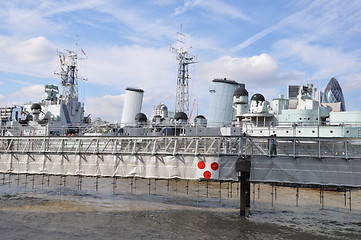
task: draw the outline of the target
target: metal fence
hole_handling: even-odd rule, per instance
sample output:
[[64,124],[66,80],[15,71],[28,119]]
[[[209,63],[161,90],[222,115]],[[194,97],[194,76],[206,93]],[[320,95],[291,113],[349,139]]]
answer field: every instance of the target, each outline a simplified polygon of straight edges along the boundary
[[188,155],[221,155],[240,156],[244,155],[255,156],[264,156],[311,157],[315,157],[319,158],[326,157],[343,158],[347,159],[356,158],[361,158],[361,139],[339,139],[321,138],[317,139],[299,138],[274,138],[274,139],[259,137],[186,137],[182,136],[174,137],[127,137],[123,136],[119,137],[111,137],[97,136],[85,137],[73,136],[71,137],[0,137],[0,153],[47,153],[60,154],[64,153],[79,154],[128,154],[132,155],[137,154]]

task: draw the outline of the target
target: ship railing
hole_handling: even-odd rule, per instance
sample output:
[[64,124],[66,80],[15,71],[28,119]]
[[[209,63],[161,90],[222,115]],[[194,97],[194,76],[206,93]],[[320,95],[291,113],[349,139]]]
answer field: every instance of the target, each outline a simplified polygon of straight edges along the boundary
[[25,154],[69,154],[73,155],[90,154],[112,154],[135,155],[139,154],[148,155],[211,155],[218,156],[222,155],[231,156],[267,156],[271,157],[278,156],[295,157],[309,157],[318,158],[329,157],[347,159],[361,159],[361,140],[350,139],[314,138],[280,138],[258,137],[211,137],[207,136],[203,137],[170,136],[150,137],[146,136],[140,137],[129,137],[123,136],[119,137],[91,136],[73,136],[69,137],[59,136],[55,137],[45,136],[34,137],[28,136],[9,136],[0,138],[0,153]]

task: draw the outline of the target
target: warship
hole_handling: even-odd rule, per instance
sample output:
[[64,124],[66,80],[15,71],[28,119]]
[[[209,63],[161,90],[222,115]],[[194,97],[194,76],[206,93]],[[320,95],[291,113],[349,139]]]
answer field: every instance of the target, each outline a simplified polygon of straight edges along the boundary
[[[176,52],[179,63],[176,99],[176,108],[174,112],[170,112],[164,103],[156,104],[153,109],[152,116],[148,117],[142,111],[142,105],[144,90],[139,88],[126,87],[124,104],[120,124],[111,124],[100,121],[91,121],[90,116],[84,117],[84,103],[80,102],[78,88],[79,77],[77,63],[79,59],[77,51],[67,50],[63,53],[58,51],[60,63],[60,72],[55,73],[60,76],[62,93],[57,85],[44,85],[45,98],[41,101],[34,103],[27,103],[20,106],[5,107],[0,110],[2,136],[79,136],[88,135],[121,136],[254,136],[294,137],[361,138],[361,111],[345,111],[345,106],[343,98],[334,98],[327,102],[327,95],[315,89],[311,83],[304,86],[290,86],[289,97],[280,96],[269,101],[260,93],[253,94],[250,98],[246,85],[226,78],[213,79],[210,91],[210,101],[208,113],[208,118],[203,115],[192,117],[189,111],[188,81],[189,81],[188,65],[196,63],[195,57],[189,54],[187,48],[171,48]],[[328,95],[336,95],[340,89],[330,89]],[[337,80],[332,78],[330,82],[339,87]]]

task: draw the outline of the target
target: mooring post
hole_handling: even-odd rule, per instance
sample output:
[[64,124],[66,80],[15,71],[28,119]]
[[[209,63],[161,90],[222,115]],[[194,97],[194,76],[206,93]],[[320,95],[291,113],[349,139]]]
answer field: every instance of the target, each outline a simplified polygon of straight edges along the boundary
[[113,177],[113,184],[112,182],[113,188],[113,195],[115,195],[117,186],[117,177]]
[[222,188],[221,183],[222,183],[220,180],[219,185],[219,199],[221,202],[222,194]]
[[16,177],[17,185],[18,187],[20,184],[20,174],[17,174],[17,179]]
[[35,185],[35,176],[33,173],[32,178],[31,182],[32,180],[32,189],[34,189]]
[[253,183],[253,193],[252,191],[253,199],[253,203],[255,203],[255,183]]
[[351,200],[352,202],[351,195],[351,187],[349,190],[349,208],[351,213],[352,207],[351,202],[352,204]]
[[271,200],[272,206],[273,208],[274,205],[274,200],[273,202],[274,198],[274,186],[275,185],[271,184],[271,194],[272,202]]
[[231,182],[230,185],[230,198],[233,198],[233,182]]
[[206,184],[206,198],[210,197],[209,196],[209,182],[207,179]]
[[133,194],[133,181],[134,177],[132,178],[130,178],[130,193]]
[[41,180],[42,188],[43,190],[44,186],[45,181],[44,180],[45,174],[42,174],[42,182]]
[[99,178],[98,174],[95,178],[95,191],[98,191],[99,182]]
[[8,183],[8,184],[10,188],[11,180],[11,172],[10,174],[9,172],[8,177],[9,182]]
[[63,186],[66,187],[66,177],[68,176],[64,175],[63,178]]
[[250,175],[251,163],[249,157],[243,157],[236,162],[236,169],[240,183],[240,215],[243,216],[248,216],[250,213],[250,180],[249,182]]

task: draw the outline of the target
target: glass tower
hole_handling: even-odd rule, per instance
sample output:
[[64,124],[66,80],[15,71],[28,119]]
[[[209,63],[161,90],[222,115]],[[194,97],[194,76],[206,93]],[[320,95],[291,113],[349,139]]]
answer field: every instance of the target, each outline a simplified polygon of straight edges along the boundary
[[322,103],[341,103],[341,111],[346,111],[345,103],[343,94],[339,82],[334,78],[332,78],[327,85],[325,89],[324,93],[322,97]]

